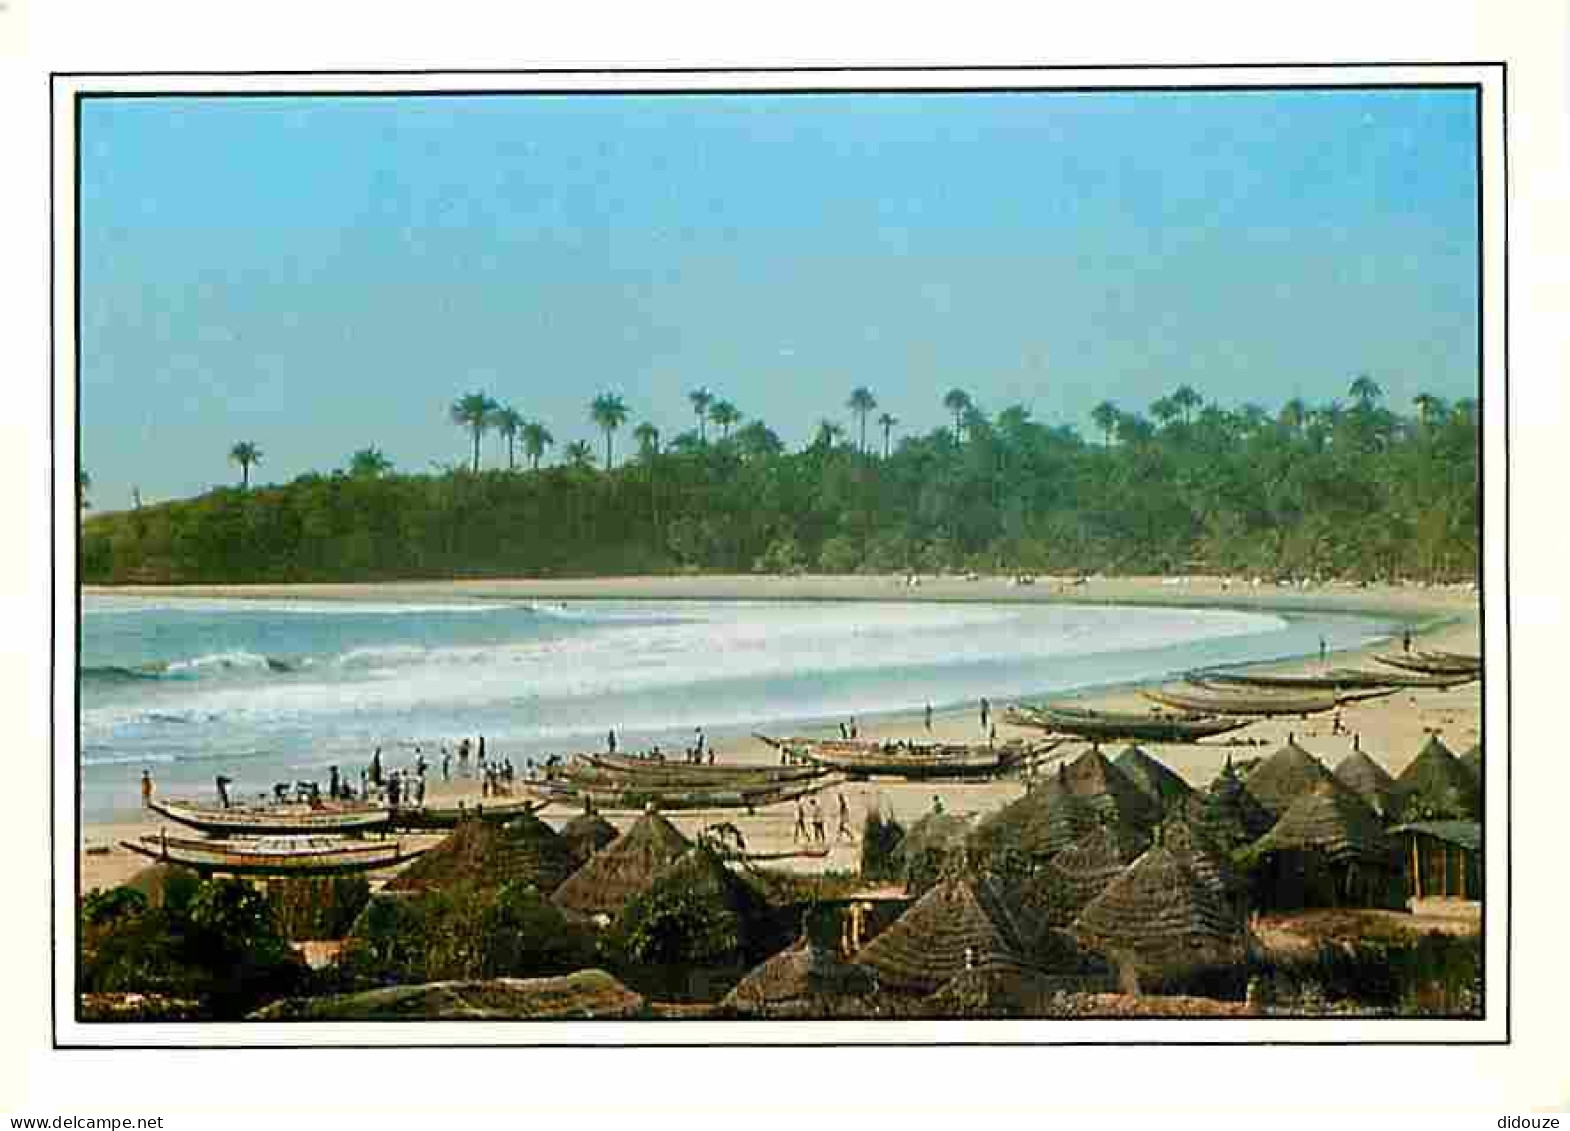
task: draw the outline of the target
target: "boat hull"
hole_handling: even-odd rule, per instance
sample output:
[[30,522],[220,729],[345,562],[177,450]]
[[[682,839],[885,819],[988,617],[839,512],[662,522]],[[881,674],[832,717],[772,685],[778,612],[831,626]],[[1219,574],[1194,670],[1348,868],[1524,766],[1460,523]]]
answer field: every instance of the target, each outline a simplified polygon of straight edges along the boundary
[[172,821],[213,836],[352,835],[386,828],[390,821],[390,810],[377,806],[324,808],[315,810],[297,806],[281,806],[262,809],[215,809],[172,800],[167,802],[149,801],[149,809]]
[[411,849],[396,841],[351,842],[332,837],[308,838],[328,843],[307,843],[294,846],[269,844],[268,840],[198,840],[148,833],[135,841],[122,841],[124,847],[158,861],[188,867],[205,874],[280,876],[318,876],[370,871],[398,865],[419,855],[424,849]]

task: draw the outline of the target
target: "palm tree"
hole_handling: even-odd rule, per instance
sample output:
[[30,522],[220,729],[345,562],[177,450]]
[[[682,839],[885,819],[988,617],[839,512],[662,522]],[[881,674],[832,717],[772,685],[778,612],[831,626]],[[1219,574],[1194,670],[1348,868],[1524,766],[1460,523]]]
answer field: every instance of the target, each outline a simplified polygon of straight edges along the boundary
[[730,429],[742,419],[743,414],[730,402],[726,400],[716,400],[708,410],[708,418],[722,429],[722,438],[729,438]]
[[1365,412],[1371,410],[1384,395],[1383,389],[1368,375],[1364,373],[1359,375],[1351,384],[1348,391],[1349,395],[1357,402],[1359,409]]
[[1427,393],[1419,393],[1412,401],[1418,411],[1420,424],[1425,427],[1439,422],[1443,417],[1445,410],[1445,404],[1443,400]]
[[899,424],[899,420],[888,412],[883,412],[876,422],[884,429],[885,445],[885,459],[889,459],[891,446],[891,429]]
[[538,470],[540,461],[546,449],[554,445],[554,437],[544,425],[535,421],[529,421],[520,426],[520,435],[526,455],[531,459],[531,470]]
[[449,409],[450,418],[453,423],[470,431],[473,439],[473,472],[478,473],[480,459],[480,441],[483,434],[494,422],[494,414],[499,407],[497,402],[483,392],[474,392],[453,402]]
[[355,452],[351,457],[349,465],[349,473],[353,478],[370,479],[378,478],[391,470],[394,464],[377,448],[373,446]]
[[1164,426],[1169,424],[1183,413],[1171,395],[1157,399],[1150,405],[1150,414]]
[[239,464],[242,468],[242,489],[248,489],[249,469],[254,464],[260,463],[262,459],[262,452],[256,444],[250,441],[242,441],[235,444],[228,455],[231,462]]
[[593,455],[593,449],[586,441],[578,440],[568,445],[564,452],[564,456],[568,465],[576,469],[588,469],[592,467]]
[[610,471],[613,465],[613,434],[628,418],[629,412],[621,397],[613,394],[606,393],[595,397],[590,406],[590,418],[604,432],[606,440],[606,451],[605,470]]
[[706,442],[706,425],[709,409],[715,399],[714,395],[705,387],[701,387],[688,393],[688,397],[698,419],[700,442]]
[[813,442],[813,446],[824,451],[830,450],[843,439],[845,432],[844,428],[836,422],[824,418],[820,423]]
[[868,415],[877,407],[877,401],[871,390],[863,385],[852,390],[847,405],[860,419],[860,434],[859,449],[863,455],[866,451],[866,427]]
[[493,415],[493,423],[500,435],[506,440],[509,471],[515,470],[515,442],[519,432],[524,423],[522,416],[512,406],[505,406],[497,410]]
[[79,510],[92,509],[88,494],[92,487],[92,479],[89,473],[84,469],[79,469],[77,480]]
[[1308,410],[1304,401],[1300,398],[1293,398],[1284,404],[1279,416],[1280,423],[1294,434],[1300,433],[1308,419]]
[[1105,446],[1110,447],[1113,433],[1119,421],[1120,413],[1116,405],[1109,401],[1103,401],[1094,408],[1091,414],[1093,422],[1103,431],[1105,438]]
[[659,453],[660,434],[657,427],[648,422],[642,422],[633,431],[633,436],[639,446],[640,457],[647,459]]
[[1181,413],[1185,425],[1191,424],[1192,411],[1197,408],[1203,403],[1203,399],[1192,386],[1183,383],[1172,395],[1171,399],[1173,404]]
[[754,420],[736,433],[736,447],[743,458],[749,460],[764,459],[779,455],[784,449],[784,445],[776,433],[761,421]]
[[959,388],[952,388],[943,399],[943,403],[946,409],[954,415],[954,433],[956,446],[960,444],[961,424],[964,413],[973,406],[969,394]]

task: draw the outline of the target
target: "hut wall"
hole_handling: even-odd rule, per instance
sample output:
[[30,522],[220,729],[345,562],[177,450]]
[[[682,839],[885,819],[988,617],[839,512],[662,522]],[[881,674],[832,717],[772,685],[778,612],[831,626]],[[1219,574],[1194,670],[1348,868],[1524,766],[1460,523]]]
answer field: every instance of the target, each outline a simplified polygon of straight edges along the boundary
[[1269,852],[1257,865],[1254,887],[1254,904],[1262,911],[1286,911],[1310,908],[1363,907],[1401,910],[1405,908],[1405,889],[1399,872],[1393,867],[1383,867],[1368,861],[1335,862],[1321,853],[1296,850]]
[[1427,834],[1409,833],[1403,838],[1404,852],[1404,880],[1407,895],[1413,898],[1450,898],[1477,900],[1483,899],[1483,874],[1478,853]]

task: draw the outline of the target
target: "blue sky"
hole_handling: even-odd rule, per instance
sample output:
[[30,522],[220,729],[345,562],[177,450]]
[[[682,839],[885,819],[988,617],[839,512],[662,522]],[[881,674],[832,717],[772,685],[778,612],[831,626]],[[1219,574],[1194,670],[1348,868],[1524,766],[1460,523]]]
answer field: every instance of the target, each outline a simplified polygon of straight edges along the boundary
[[959,385],[991,412],[1023,402],[1037,419],[1094,434],[1088,412],[1104,398],[1138,409],[1185,381],[1225,405],[1337,398],[1359,371],[1371,373],[1401,411],[1422,390],[1450,399],[1477,394],[1475,126],[1471,91],[1366,91],[362,98],[90,99],[82,111],[82,448],[98,510],[128,506],[133,483],[149,501],[189,495],[238,478],[225,453],[240,438],[263,448],[262,483],[344,465],[352,451],[375,443],[404,471],[464,459],[469,441],[445,416],[453,398],[480,389],[550,427],[559,444],[597,437],[586,411],[595,393],[612,390],[669,436],[693,423],[685,392],[704,384],[799,445],[825,416],[848,423],[847,392],[866,383],[909,432],[943,424],[942,394]]

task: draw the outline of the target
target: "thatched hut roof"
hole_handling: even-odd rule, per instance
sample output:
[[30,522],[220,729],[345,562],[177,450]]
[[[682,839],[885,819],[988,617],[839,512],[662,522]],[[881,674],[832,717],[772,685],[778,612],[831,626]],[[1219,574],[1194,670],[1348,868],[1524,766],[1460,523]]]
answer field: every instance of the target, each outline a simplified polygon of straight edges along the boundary
[[146,899],[149,907],[157,908],[164,907],[171,888],[184,888],[187,896],[201,883],[201,877],[196,871],[179,865],[166,863],[155,863],[139,870],[128,879],[123,886],[129,887],[141,893]]
[[1432,735],[1417,756],[1396,779],[1396,806],[1398,819],[1405,822],[1425,820],[1479,820],[1481,815],[1479,783],[1437,735]]
[[552,899],[559,907],[587,916],[602,914],[613,915],[633,896],[647,889],[659,873],[692,848],[692,844],[660,813],[652,811],[644,814],[623,834],[570,875],[554,892]]
[[1350,787],[1333,778],[1296,800],[1279,821],[1250,851],[1257,856],[1273,851],[1304,851],[1321,853],[1333,861],[1360,860],[1383,864],[1392,864],[1393,845],[1377,816]]
[[1460,756],[1461,764],[1472,772],[1473,775],[1481,787],[1483,772],[1483,745],[1479,743],[1473,745],[1468,751]]
[[1320,760],[1297,744],[1290,736],[1288,742],[1253,769],[1244,780],[1246,791],[1277,820],[1296,799],[1333,776]]
[[1102,753],[1098,746],[1093,746],[1065,767],[1059,779],[1069,792],[1089,800],[1097,812],[1114,823],[1147,832],[1160,820],[1161,805]]
[[481,888],[500,887],[517,882],[532,883],[543,892],[553,891],[575,869],[568,846],[556,832],[530,812],[501,825],[481,820],[465,820],[446,838],[386,884],[388,891],[436,890],[459,884],[472,884]]
[[450,981],[388,987],[344,995],[287,999],[272,1004],[249,1016],[253,1020],[570,1020],[626,1020],[645,1014],[644,999],[601,970],[583,970],[565,976],[529,979],[501,978],[478,981]]
[[1186,781],[1163,763],[1153,757],[1137,745],[1130,745],[1115,758],[1112,764],[1156,802],[1162,811],[1166,811],[1187,801],[1195,791]]
[[1395,779],[1366,753],[1359,748],[1354,750],[1333,769],[1335,778],[1350,788],[1381,818],[1390,813],[1396,796]]
[[970,848],[981,853],[1015,852],[1023,856],[1044,860],[1071,846],[1101,824],[1089,801],[1066,791],[1057,775],[1030,786],[1027,793],[985,818],[970,837]]
[[1015,899],[1019,920],[1033,939],[1049,928],[1064,928],[1070,925],[1088,903],[1103,891],[1127,866],[1131,855],[1109,826],[1100,826],[1035,870],[1020,886]]
[[985,879],[952,877],[938,884],[857,954],[854,963],[875,972],[881,989],[924,995],[932,993],[966,968],[996,963],[1025,965],[1028,948],[1022,931],[993,882]]
[[610,938],[628,960],[648,966],[689,966],[732,965],[757,958],[758,946],[769,912],[763,897],[734,874],[707,845],[700,844],[691,848],[625,902],[612,924]]
[[1245,936],[1242,922],[1212,885],[1201,879],[1183,855],[1159,843],[1146,852],[1084,909],[1070,933],[1083,944],[1114,959],[1137,972],[1170,973],[1205,966],[1235,964],[1245,956]]
[[1159,843],[1178,855],[1190,868],[1198,879],[1234,906],[1239,904],[1246,890],[1244,879],[1233,863],[1229,850],[1214,839],[1204,826],[1187,814],[1178,814],[1163,824],[1157,834]]
[[1205,792],[1197,792],[1190,801],[1189,810],[1194,824],[1220,847],[1229,850],[1254,841],[1271,827],[1275,818],[1247,791],[1229,760]]
[[597,812],[588,812],[577,815],[563,827],[559,833],[577,867],[585,863],[597,852],[613,843],[619,834],[614,826]]
[[843,962],[833,948],[815,943],[805,934],[795,944],[771,957],[746,975],[721,1004],[745,1015],[803,1017],[836,1015],[855,1010],[855,1003],[873,994],[874,978],[868,971],[854,964]]

